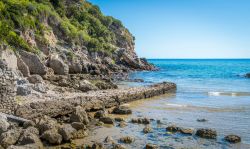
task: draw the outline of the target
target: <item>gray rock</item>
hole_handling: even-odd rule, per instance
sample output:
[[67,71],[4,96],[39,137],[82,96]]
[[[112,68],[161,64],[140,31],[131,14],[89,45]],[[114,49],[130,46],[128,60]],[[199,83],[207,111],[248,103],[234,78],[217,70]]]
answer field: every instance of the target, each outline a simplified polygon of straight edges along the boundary
[[46,73],[46,68],[44,64],[43,64],[38,56],[32,53],[27,52],[23,50],[20,50],[19,53],[21,56],[21,58],[23,61],[29,68],[30,73],[33,74],[45,75]]
[[120,141],[123,143],[130,144],[136,140],[132,137],[128,136],[120,138]]
[[38,135],[30,133],[28,133],[21,135],[21,136],[18,142],[19,142],[20,145],[35,144],[41,148],[43,147],[43,145],[41,141],[38,136]]
[[115,122],[113,118],[109,117],[101,117],[99,120],[105,124],[109,124],[114,125]]
[[216,139],[217,135],[217,132],[215,130],[211,129],[198,129],[196,133],[196,135],[202,138],[211,139]]
[[29,82],[34,84],[39,83],[43,83],[43,78],[39,75],[30,75],[32,76],[28,77],[28,80]]
[[68,141],[73,138],[73,133],[77,132],[76,131],[76,129],[74,129],[70,124],[66,124],[64,125],[59,129],[59,133],[63,138],[64,141]]
[[21,58],[18,57],[17,60],[17,65],[19,70],[20,70],[24,77],[29,77],[30,76],[30,72],[29,68],[24,62]]
[[241,142],[241,137],[240,137],[236,135],[227,135],[229,136],[225,136],[225,138],[224,138],[227,142],[232,143],[237,143]]
[[143,130],[144,133],[151,133],[153,130],[148,124]]
[[65,75],[69,74],[69,69],[68,65],[63,62],[64,61],[59,58],[57,58],[54,56],[55,57],[51,57],[49,61],[49,67],[53,69],[55,74],[61,75]]
[[73,122],[71,125],[74,129],[79,130],[85,129],[86,128],[84,124],[80,122]]
[[99,89],[88,81],[86,80],[84,80],[79,82],[79,86],[78,89],[84,92],[91,91],[91,90],[95,90]]
[[40,134],[41,134],[48,130],[54,129],[58,129],[58,125],[57,121],[46,116],[45,116],[41,118],[40,119],[36,126],[39,130]]
[[25,128],[25,129],[32,126],[35,126],[35,123],[32,121],[28,121],[23,123],[23,128]]
[[21,130],[19,129],[12,129],[8,131],[1,134],[0,139],[0,143],[3,147],[7,148],[8,146],[13,145],[17,142],[21,133]]
[[17,86],[17,90],[16,94],[20,96],[26,96],[31,94],[32,90],[32,89],[28,84],[26,85],[19,85]]
[[70,117],[70,121],[73,122],[80,122],[86,125],[90,122],[89,121],[88,116],[86,112],[81,106],[77,106],[74,110]]
[[62,136],[56,131],[58,130],[52,129],[50,130],[48,130],[43,133],[41,137],[41,138],[49,143],[54,145],[58,145],[61,144],[62,140]]

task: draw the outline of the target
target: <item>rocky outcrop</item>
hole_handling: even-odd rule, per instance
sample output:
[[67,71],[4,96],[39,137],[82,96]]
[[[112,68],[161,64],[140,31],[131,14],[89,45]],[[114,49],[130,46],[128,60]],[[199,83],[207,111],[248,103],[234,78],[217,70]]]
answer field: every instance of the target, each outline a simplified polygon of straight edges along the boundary
[[[159,95],[174,91],[176,90],[176,85],[172,83],[162,83],[158,84],[145,87],[139,87],[123,89],[119,89],[102,91],[89,92],[85,93],[75,94],[69,94],[69,95],[59,99],[46,99],[46,97],[40,97],[42,98],[31,102],[27,101],[27,104],[24,103],[18,107],[16,111],[16,115],[29,119],[31,119],[40,115],[47,115],[53,117],[60,115],[64,115],[69,114],[73,112],[76,106],[80,106],[88,111],[89,110],[100,110],[104,107],[108,108],[120,105],[120,104],[129,102],[141,99],[148,98]],[[149,122],[143,119],[137,122]]]
[[19,53],[21,57],[21,58],[23,61],[28,67],[31,74],[35,74],[44,75],[46,74],[46,68],[44,64],[42,62],[38,56],[38,55],[28,52],[24,51],[20,51]]

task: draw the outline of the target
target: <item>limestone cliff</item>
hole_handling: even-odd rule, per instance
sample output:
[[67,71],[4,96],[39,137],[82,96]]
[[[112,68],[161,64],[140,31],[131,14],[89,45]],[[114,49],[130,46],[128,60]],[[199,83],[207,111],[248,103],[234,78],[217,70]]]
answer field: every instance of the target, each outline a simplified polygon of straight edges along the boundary
[[124,27],[120,21],[109,16],[104,16],[98,7],[84,0],[0,0],[0,43],[11,47],[16,52],[18,63],[18,67],[25,77],[31,74],[44,75],[54,73],[60,75],[74,74],[83,73],[97,75],[101,74],[108,75],[115,72],[127,72],[131,70],[153,70],[154,66],[150,65],[146,60],[138,58],[134,49],[135,39],[129,31]]

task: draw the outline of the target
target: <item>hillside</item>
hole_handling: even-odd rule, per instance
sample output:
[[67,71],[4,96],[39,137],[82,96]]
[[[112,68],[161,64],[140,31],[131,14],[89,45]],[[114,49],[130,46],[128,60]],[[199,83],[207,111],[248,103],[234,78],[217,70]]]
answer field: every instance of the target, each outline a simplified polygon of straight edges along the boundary
[[[120,21],[112,17],[103,15],[98,6],[93,5],[85,0],[0,0],[0,43],[9,47],[29,66],[27,58],[32,53],[39,56],[39,58],[46,67],[52,67],[56,74],[81,73],[102,74],[109,74],[113,72],[126,72],[130,70],[151,70],[155,68],[152,65],[148,64],[146,60],[137,58],[134,49],[135,39],[131,33],[124,27]],[[61,66],[65,67],[63,71],[56,70],[50,64],[50,60],[57,59]],[[45,72],[38,72],[31,69],[30,74],[45,74]]]

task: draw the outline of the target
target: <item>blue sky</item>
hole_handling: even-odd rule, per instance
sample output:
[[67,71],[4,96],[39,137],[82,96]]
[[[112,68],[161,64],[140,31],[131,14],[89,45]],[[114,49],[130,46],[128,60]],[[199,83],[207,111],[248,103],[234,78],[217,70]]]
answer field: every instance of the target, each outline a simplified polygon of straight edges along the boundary
[[88,0],[91,2],[98,5],[104,13],[105,15],[109,15],[121,20],[124,24],[136,38],[136,51],[140,57],[153,58],[250,58],[250,0]]

